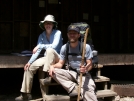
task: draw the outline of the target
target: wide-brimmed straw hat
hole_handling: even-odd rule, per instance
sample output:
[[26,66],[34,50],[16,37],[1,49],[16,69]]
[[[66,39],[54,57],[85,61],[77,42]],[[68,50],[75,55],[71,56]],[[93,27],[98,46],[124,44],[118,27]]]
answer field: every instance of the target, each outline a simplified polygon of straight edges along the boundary
[[48,21],[53,22],[54,26],[53,28],[55,28],[53,29],[57,28],[57,24],[58,24],[55,20],[54,16],[52,15],[48,15],[46,16],[45,16],[43,21],[40,21],[39,25],[41,29],[45,30],[44,26],[44,22]]

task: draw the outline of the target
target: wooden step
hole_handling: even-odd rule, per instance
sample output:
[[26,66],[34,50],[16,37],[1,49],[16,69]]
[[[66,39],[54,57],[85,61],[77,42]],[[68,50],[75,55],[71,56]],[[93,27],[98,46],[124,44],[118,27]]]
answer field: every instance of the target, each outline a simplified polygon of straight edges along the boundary
[[[68,101],[77,99],[77,97],[71,98],[67,95],[56,95],[52,94],[54,95],[44,95],[43,97],[43,101]],[[97,98],[102,98],[109,97],[113,97],[117,96],[117,93],[111,90],[100,90],[96,92],[97,96]]]
[[28,101],[42,101],[44,99],[42,98],[37,98],[39,99],[34,99]]
[[103,68],[103,65],[101,64],[93,64],[93,68]]
[[[107,77],[103,76],[96,76],[98,77],[94,77],[92,78],[96,81],[94,82],[106,82],[111,80]],[[46,85],[61,85],[59,84],[52,79],[53,80],[49,83],[45,84]],[[43,80],[39,82],[41,82],[44,80],[42,79]]]
[[[110,98],[110,99],[110,100],[104,100],[105,101],[113,101],[115,100],[111,100],[111,97],[112,98],[116,98],[114,97],[117,96],[117,93],[111,90],[99,90],[96,92],[97,98],[97,99],[102,98],[107,99],[105,98]],[[70,98],[71,101],[74,100],[72,101],[76,101],[77,97],[73,97],[75,98]],[[82,100],[82,98],[79,99]],[[98,99],[98,101],[99,101],[99,100]],[[102,101],[102,100],[101,99],[101,101]]]
[[43,101],[70,101],[70,97],[67,95],[44,95],[43,97]]
[[97,98],[101,98],[106,97],[116,96],[117,94],[117,93],[111,90],[100,90],[96,92],[97,96]]
[[110,78],[103,76],[96,76],[98,77],[94,77],[92,78],[96,81],[94,82],[105,82],[110,81]]

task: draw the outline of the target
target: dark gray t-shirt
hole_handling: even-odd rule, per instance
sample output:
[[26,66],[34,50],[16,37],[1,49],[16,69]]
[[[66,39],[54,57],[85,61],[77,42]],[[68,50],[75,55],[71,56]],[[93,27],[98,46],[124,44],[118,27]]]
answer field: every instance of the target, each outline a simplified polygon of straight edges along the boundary
[[[76,56],[69,55],[68,58],[69,65],[74,69],[79,68],[81,63],[81,58],[82,58],[81,54]],[[87,43],[86,46],[85,58],[86,60],[91,59],[93,57],[91,48],[90,47]],[[62,46],[60,53],[60,60],[65,60],[66,50],[66,44]],[[79,43],[76,48],[73,48],[69,46],[69,53],[74,53],[79,54],[80,52],[80,45],[79,44],[81,43]]]

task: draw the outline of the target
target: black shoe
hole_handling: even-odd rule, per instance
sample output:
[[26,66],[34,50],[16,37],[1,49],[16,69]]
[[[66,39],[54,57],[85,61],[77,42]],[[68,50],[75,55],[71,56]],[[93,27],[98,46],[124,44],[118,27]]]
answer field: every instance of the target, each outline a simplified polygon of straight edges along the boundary
[[21,101],[32,100],[32,95],[28,93],[22,93],[21,95],[15,98],[15,101]]

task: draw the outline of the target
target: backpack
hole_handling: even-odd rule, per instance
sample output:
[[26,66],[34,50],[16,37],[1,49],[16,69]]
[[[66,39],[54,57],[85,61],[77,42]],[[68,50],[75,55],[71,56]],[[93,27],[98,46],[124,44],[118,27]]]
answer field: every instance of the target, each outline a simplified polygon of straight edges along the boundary
[[94,47],[92,43],[91,35],[90,26],[85,22],[79,22],[77,23],[71,23],[70,25],[76,26],[79,27],[80,31],[80,36],[81,34],[80,39],[80,53],[76,54],[77,53],[69,53],[69,44],[71,43],[67,42],[66,45],[66,52],[65,59],[67,60],[65,60],[67,64],[65,65],[67,65],[68,68],[68,63],[67,63],[68,61],[68,55],[81,55],[82,57],[82,53],[84,38],[84,36],[87,28],[89,28],[87,39],[87,42],[86,43],[90,45],[91,49],[93,52],[93,56],[92,61],[93,65],[99,64],[98,63],[97,51],[93,49],[95,48]]

